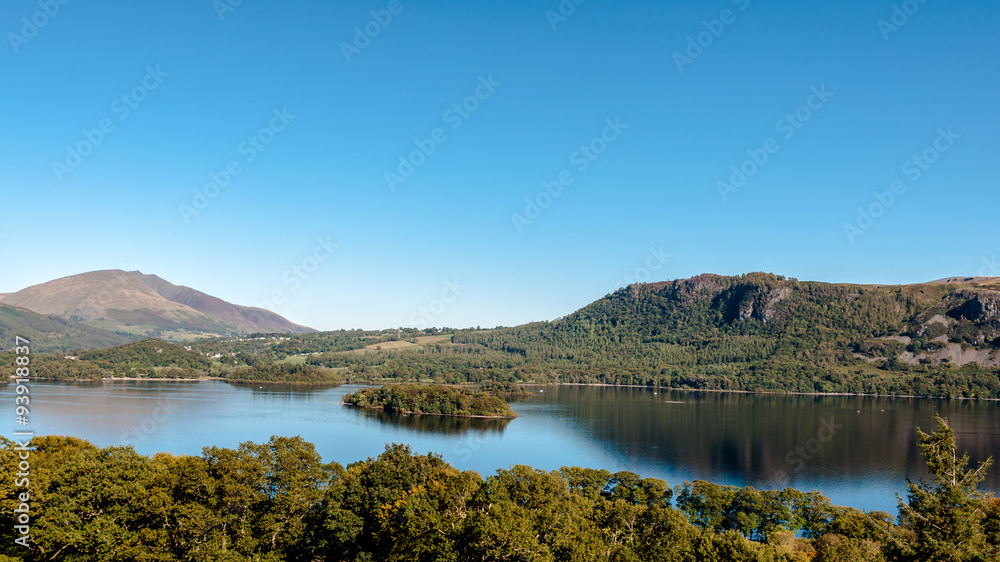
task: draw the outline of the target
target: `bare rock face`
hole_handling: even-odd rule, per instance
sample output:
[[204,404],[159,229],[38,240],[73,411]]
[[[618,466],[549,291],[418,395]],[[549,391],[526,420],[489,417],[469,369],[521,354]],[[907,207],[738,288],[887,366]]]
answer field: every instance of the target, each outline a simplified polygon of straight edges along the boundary
[[723,289],[717,282],[720,276],[713,274],[703,274],[692,278],[631,285],[629,294],[633,298],[639,298],[643,290],[647,290],[651,293],[666,297],[678,298],[686,300],[710,298]]
[[792,295],[792,288],[780,286],[775,287],[756,285],[740,285],[732,288],[720,294],[717,298],[716,305],[726,311],[726,316],[729,321],[742,321],[755,319],[765,323],[774,321],[780,318],[780,314],[777,309],[777,304]]
[[972,296],[972,298],[962,307],[960,314],[965,319],[977,322],[986,322],[995,319],[1000,318],[1000,293],[989,291],[978,291],[974,293],[966,293],[961,296]]
[[769,322],[778,319],[780,315],[777,311],[776,306],[778,303],[792,295],[792,289],[789,287],[778,287],[770,291],[770,297],[767,302],[762,315],[762,320],[765,322]]

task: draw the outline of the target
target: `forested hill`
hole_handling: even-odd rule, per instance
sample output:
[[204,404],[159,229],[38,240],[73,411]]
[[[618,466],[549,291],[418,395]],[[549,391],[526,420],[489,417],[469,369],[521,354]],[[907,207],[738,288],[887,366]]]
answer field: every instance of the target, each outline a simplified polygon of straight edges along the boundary
[[804,282],[763,272],[731,277],[707,274],[684,280],[627,286],[559,320],[496,330],[456,332],[454,343],[519,357],[520,378],[555,377],[562,381],[644,384],[723,389],[903,393],[927,395],[1000,396],[1000,278],[969,278],[903,286],[833,284]]
[[127,334],[119,333],[84,325],[67,319],[36,313],[23,308],[0,304],[0,351],[13,350],[16,345],[15,338],[19,336],[30,341],[34,351],[66,351],[74,349],[104,347],[122,344],[134,340]]
[[153,339],[147,339],[111,348],[85,351],[80,354],[80,359],[91,361],[105,367],[112,367],[116,365],[124,365],[134,367],[172,367],[186,369],[202,369],[207,370],[210,366],[210,361],[200,354],[161,340]]

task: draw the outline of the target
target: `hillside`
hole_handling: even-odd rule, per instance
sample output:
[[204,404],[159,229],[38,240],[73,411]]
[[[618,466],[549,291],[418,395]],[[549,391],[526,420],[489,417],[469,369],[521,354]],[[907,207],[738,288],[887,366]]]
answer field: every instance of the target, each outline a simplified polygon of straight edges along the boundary
[[211,365],[210,361],[200,354],[161,340],[151,339],[147,339],[107,349],[88,350],[80,353],[79,359],[94,362],[103,367],[107,368],[122,365],[133,368],[175,367],[180,368],[208,370]]
[[22,308],[0,304],[0,351],[13,349],[16,335],[27,338],[36,352],[63,351],[74,349],[114,346],[132,340],[128,335],[95,328],[57,317],[44,315]]
[[689,279],[627,286],[563,318],[508,328],[455,331],[451,341],[411,350],[384,350],[366,353],[320,353],[307,357],[310,364],[347,369],[357,378],[459,382],[555,382],[648,385],[719,390],[867,393],[1000,398],[1000,278],[957,278],[904,286],[836,284],[800,281],[763,273],[730,277],[706,274]]
[[109,331],[130,334],[135,339],[142,337],[162,337],[173,340],[185,340],[203,336],[241,334],[260,332],[283,333],[305,333],[313,329],[295,324],[272,312],[262,309],[235,305],[188,287],[174,285],[154,275],[146,275],[137,271],[105,270],[71,276],[40,284],[0,297],[1,303],[30,310],[39,314],[53,316]]
[[734,277],[703,275],[691,279],[628,286],[560,320],[486,332],[456,334],[455,342],[523,357],[528,373],[540,371],[529,367],[536,361],[565,380],[757,390],[763,389],[840,392],[909,392],[925,395],[970,395],[983,392],[1000,393],[1000,279],[967,279],[902,286],[872,286],[803,282],[769,274],[757,273]]

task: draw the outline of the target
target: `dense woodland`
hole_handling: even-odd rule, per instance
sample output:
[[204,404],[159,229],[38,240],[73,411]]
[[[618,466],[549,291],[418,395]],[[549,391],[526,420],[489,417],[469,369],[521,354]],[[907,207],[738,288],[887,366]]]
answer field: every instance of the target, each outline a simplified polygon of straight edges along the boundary
[[[139,455],[130,447],[98,448],[77,438],[48,436],[31,441],[29,547],[21,547],[10,538],[0,543],[0,560],[124,561],[218,560],[237,561],[440,561],[703,561],[992,561],[1000,558],[1000,502],[977,491],[987,465],[974,468],[955,453],[954,434],[942,419],[936,432],[917,435],[933,479],[910,484],[908,497],[900,501],[900,517],[834,506],[818,492],[740,488],[695,481],[670,488],[666,482],[632,473],[569,467],[551,473],[518,465],[486,477],[452,468],[438,456],[415,454],[405,445],[388,445],[382,455],[345,466],[323,462],[311,444],[299,438],[275,437],[265,444],[245,443],[235,450],[207,446],[201,456]],[[14,477],[19,460],[14,443],[0,436],[0,526],[13,530],[20,503]]]
[[376,388],[364,388],[343,397],[343,402],[348,405],[363,408],[380,409],[388,413],[425,414],[433,415],[490,417],[513,418],[517,416],[506,402],[500,397],[484,391],[472,391],[468,389],[441,385],[386,385]]

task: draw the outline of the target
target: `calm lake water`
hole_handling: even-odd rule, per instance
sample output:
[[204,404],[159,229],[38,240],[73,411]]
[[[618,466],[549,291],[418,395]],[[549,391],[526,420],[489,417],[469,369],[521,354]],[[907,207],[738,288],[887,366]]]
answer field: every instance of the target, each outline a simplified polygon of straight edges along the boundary
[[[995,454],[1000,440],[1000,402],[733,394],[653,391],[646,389],[565,386],[545,388],[511,404],[521,417],[511,421],[466,419],[429,416],[391,416],[344,407],[340,397],[360,387],[351,385],[329,388],[235,386],[215,381],[183,382],[129,382],[106,384],[32,383],[32,428],[38,434],[74,435],[101,446],[131,444],[143,455],[160,451],[198,455],[205,446],[235,447],[242,441],[264,442],[273,435],[300,436],[314,443],[324,459],[345,464],[379,454],[389,442],[409,443],[417,453],[437,452],[455,467],[487,475],[516,463],[554,471],[563,465],[624,470],[665,479],[671,486],[695,479],[762,488],[818,489],[838,504],[897,513],[895,493],[905,494],[905,479],[924,477],[923,462],[915,443],[915,429],[933,430],[935,412],[948,418],[956,432],[959,446],[978,461]],[[1000,491],[1000,468],[994,468],[983,488]],[[13,411],[13,393],[3,392],[0,411]]]

